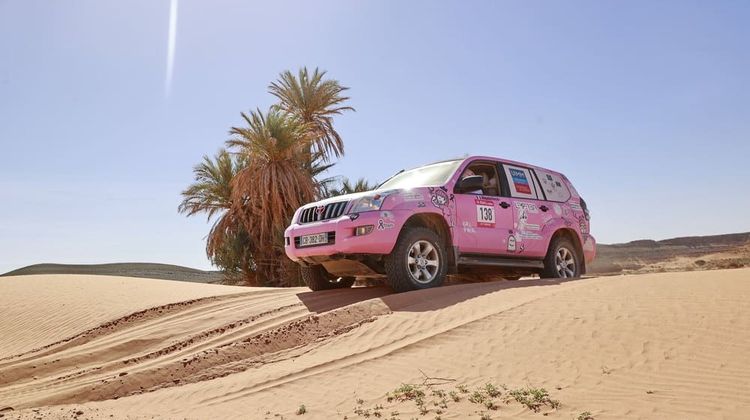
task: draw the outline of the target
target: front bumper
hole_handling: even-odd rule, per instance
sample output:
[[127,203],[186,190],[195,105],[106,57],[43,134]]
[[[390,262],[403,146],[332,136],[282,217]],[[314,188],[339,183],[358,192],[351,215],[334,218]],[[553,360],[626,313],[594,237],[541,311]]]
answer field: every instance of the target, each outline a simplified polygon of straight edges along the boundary
[[[404,221],[409,217],[412,211],[404,210],[391,210],[387,211],[372,211],[359,213],[353,221],[348,214],[335,219],[302,224],[294,223],[285,230],[285,253],[293,262],[308,259],[322,260],[314,257],[324,257],[344,254],[389,254],[393,249]],[[299,236],[326,233],[331,243],[304,247],[298,247]],[[355,228],[369,225],[373,227],[371,233],[361,236],[355,236]]]

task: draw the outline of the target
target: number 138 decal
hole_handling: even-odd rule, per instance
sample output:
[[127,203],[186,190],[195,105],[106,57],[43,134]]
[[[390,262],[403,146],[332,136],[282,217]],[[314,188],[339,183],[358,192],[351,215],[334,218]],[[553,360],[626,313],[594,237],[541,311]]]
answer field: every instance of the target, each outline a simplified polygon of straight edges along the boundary
[[476,205],[477,217],[477,226],[482,227],[494,227],[496,222],[495,221],[495,210],[493,201],[477,199],[475,201]]

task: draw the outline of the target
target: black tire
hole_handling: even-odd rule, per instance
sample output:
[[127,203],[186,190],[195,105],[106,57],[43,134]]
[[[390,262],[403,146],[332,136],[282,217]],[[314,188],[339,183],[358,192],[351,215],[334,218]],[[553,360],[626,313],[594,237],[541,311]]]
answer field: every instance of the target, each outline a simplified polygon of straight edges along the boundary
[[[406,228],[400,233],[399,238],[392,252],[385,259],[385,269],[390,287],[396,292],[400,292],[437,287],[443,284],[447,273],[447,255],[443,242],[438,234],[428,228],[415,227]],[[419,254],[418,261],[413,262],[412,266],[416,269],[418,279],[412,272],[409,266],[409,259],[413,246],[418,246],[414,250],[420,249],[424,250],[424,254]],[[429,243],[433,248],[426,247],[424,243]]]
[[580,277],[581,273],[581,257],[577,249],[569,239],[563,236],[558,236],[553,239],[544,260],[544,269],[541,274],[540,278],[573,278]]
[[322,265],[316,265],[312,266],[301,266],[301,276],[307,287],[314,291],[326,290],[351,287],[355,281],[355,277],[337,277],[328,273]]

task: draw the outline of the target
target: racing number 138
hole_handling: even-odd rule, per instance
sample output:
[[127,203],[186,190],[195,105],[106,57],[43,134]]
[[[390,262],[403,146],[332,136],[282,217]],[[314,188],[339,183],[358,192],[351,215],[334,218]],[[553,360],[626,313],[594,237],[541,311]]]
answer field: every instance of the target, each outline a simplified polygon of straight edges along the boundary
[[480,226],[491,226],[495,224],[494,211],[494,207],[490,205],[476,205],[477,213],[477,224]]

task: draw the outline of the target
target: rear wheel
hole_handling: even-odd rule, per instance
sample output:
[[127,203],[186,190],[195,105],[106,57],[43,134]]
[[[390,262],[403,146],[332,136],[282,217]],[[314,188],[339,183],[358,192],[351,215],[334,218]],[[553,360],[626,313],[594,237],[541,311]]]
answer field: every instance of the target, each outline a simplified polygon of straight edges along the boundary
[[355,282],[355,277],[337,277],[328,273],[322,265],[315,265],[313,266],[301,266],[301,276],[307,287],[314,291],[342,288],[350,288]]
[[442,285],[445,279],[447,270],[447,259],[441,238],[432,230],[420,227],[407,228],[400,234],[399,239],[392,252],[385,260],[385,268],[389,284],[394,291],[399,292],[436,287]]
[[558,236],[552,242],[544,261],[544,270],[541,277],[546,278],[569,278],[580,277],[581,271],[581,260],[576,248],[569,239],[562,236]]

